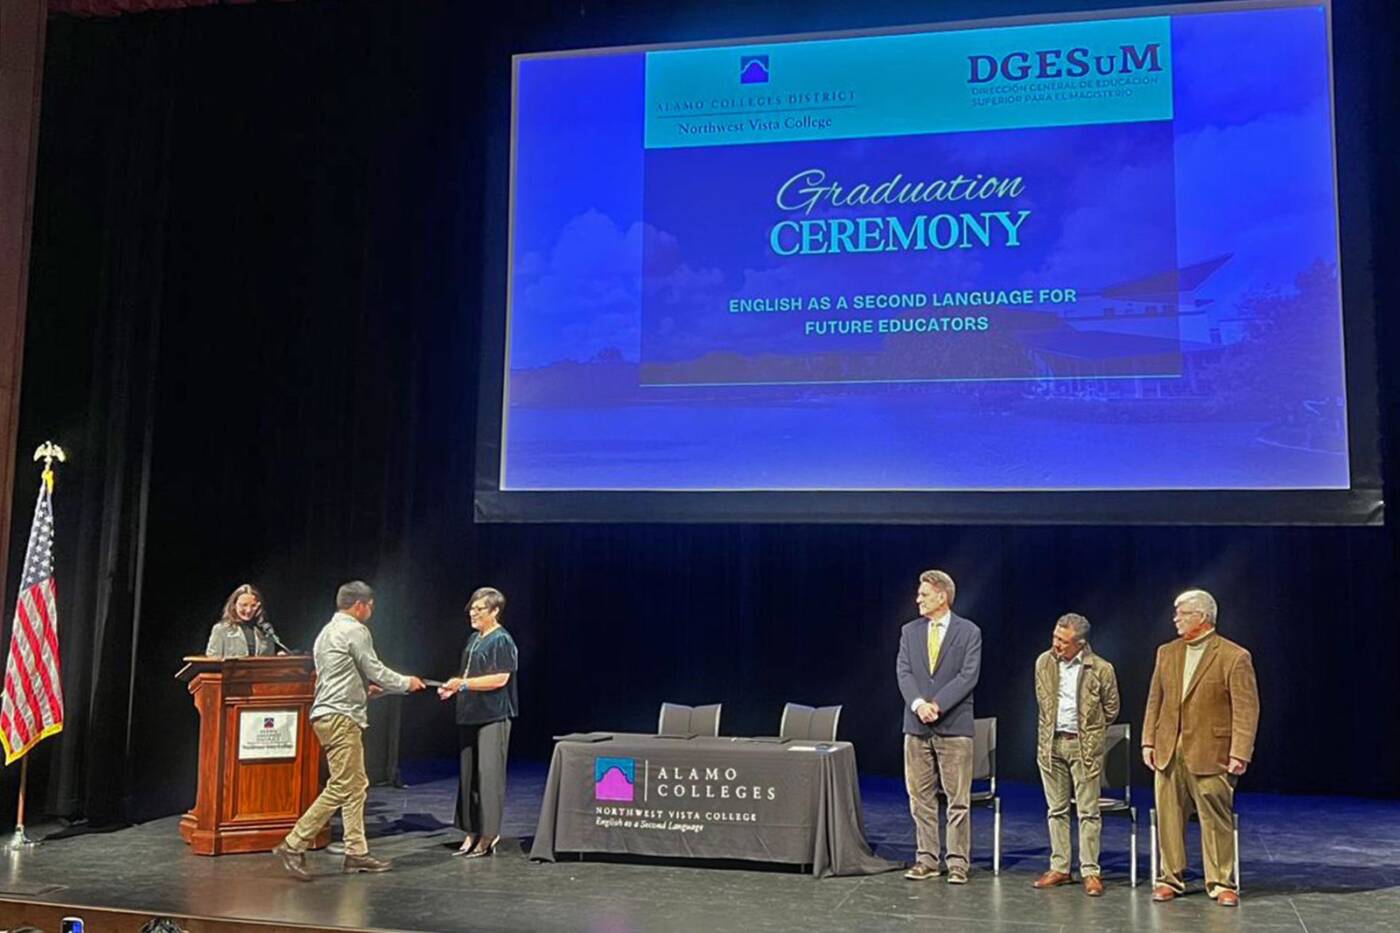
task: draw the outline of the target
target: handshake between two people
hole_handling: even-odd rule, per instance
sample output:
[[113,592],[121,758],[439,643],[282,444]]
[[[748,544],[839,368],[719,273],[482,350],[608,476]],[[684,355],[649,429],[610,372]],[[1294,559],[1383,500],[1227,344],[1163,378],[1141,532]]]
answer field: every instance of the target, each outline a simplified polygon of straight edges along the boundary
[[[409,683],[407,692],[414,693],[426,689],[425,681],[420,677],[409,675],[408,678]],[[378,697],[384,695],[385,691],[380,685],[373,683],[369,683],[367,687],[368,698],[373,699]]]
[[[413,693],[422,691],[431,686],[435,686],[439,699],[447,700],[455,696],[463,687],[465,683],[464,678],[454,677],[444,682],[426,681],[418,676],[410,675],[408,679],[409,683],[408,692]],[[382,696],[385,692],[383,688],[377,684],[369,683],[367,691],[370,699]]]

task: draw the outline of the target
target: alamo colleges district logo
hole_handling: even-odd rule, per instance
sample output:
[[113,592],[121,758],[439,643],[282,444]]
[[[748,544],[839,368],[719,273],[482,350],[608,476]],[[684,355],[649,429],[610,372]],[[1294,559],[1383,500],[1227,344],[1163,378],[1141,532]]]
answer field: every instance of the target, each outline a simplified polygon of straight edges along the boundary
[[765,55],[747,55],[740,58],[740,84],[746,84],[769,83],[769,57]]
[[630,758],[598,757],[595,761],[595,800],[631,802],[635,800],[635,760]]

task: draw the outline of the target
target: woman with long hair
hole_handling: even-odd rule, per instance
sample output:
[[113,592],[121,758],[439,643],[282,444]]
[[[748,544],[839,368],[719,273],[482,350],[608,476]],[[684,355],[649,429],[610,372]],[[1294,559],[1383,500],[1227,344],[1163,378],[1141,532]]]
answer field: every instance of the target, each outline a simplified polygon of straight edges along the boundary
[[277,646],[271,627],[266,621],[261,593],[251,584],[243,584],[235,589],[226,600],[220,619],[214,624],[209,637],[205,653],[208,657],[225,658],[272,655],[277,653]]

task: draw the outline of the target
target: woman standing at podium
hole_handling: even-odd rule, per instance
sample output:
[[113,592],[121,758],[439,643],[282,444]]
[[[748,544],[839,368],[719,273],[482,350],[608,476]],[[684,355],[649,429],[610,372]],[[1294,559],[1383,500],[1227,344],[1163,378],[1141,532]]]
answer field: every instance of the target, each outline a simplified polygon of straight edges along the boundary
[[455,824],[467,834],[456,855],[472,858],[492,855],[500,837],[505,797],[507,757],[512,718],[518,714],[518,694],[515,676],[518,665],[518,650],[509,633],[500,625],[499,616],[507,600],[499,590],[486,586],[473,592],[466,609],[472,630],[463,653],[460,675],[445,682],[438,692],[443,701],[456,697],[456,721],[458,725],[460,781]]
[[249,583],[236,588],[226,601],[220,619],[212,627],[205,653],[206,657],[231,658],[275,655],[277,651],[275,636],[263,613],[261,593]]

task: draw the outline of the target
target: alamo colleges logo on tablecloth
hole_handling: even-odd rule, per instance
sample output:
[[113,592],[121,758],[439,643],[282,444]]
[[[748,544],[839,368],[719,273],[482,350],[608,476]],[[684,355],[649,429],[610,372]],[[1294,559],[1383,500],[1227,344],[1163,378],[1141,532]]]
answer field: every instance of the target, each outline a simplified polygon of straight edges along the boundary
[[595,799],[600,800],[630,802],[635,800],[635,781],[636,763],[634,758],[598,757],[595,761]]
[[[659,762],[651,759],[597,756],[593,758],[593,800],[573,812],[593,811],[589,831],[700,834],[745,825],[749,831],[761,824],[769,824],[776,832],[789,833],[804,824],[798,810],[813,803],[811,781],[798,780],[795,794],[780,793],[780,785],[769,782],[785,770],[774,762],[743,769],[705,755],[685,756],[690,763],[678,765],[669,753]],[[582,788],[575,782],[569,782],[575,793]]]

